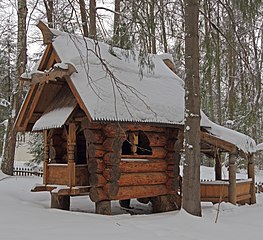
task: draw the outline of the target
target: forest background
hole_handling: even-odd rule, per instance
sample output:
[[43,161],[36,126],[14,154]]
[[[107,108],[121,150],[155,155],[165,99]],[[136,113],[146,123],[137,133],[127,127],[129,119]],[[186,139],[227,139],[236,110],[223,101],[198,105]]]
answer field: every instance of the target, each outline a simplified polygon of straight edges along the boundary
[[[4,139],[9,130],[8,126],[16,114],[28,88],[19,81],[19,74],[26,70],[30,70],[43,51],[42,38],[39,31],[35,26],[40,19],[48,23],[49,27],[72,33],[88,36],[121,48],[139,50],[141,54],[141,65],[149,64],[145,53],[171,53],[174,59],[177,75],[185,80],[185,47],[184,43],[185,35],[185,23],[184,0],[144,0],[140,1],[132,0],[99,1],[71,0],[18,0],[6,0],[0,2],[0,155],[3,151]],[[263,54],[262,50],[263,36],[263,1],[257,0],[200,0],[199,17],[199,47],[200,57],[201,107],[211,120],[219,124],[241,132],[250,136],[258,143],[263,142],[262,79]],[[37,145],[39,136],[34,136],[31,141],[32,151],[39,160],[41,145]],[[25,47],[21,52],[20,35],[18,30],[25,28]],[[21,23],[16,15],[23,10],[26,21]],[[263,169],[263,164],[259,157],[256,162],[257,167]],[[16,136],[18,145],[25,137],[20,134]],[[208,165],[212,164],[209,159],[203,158],[203,164]],[[241,161],[239,167],[245,167]],[[24,23],[24,27],[19,26]]]

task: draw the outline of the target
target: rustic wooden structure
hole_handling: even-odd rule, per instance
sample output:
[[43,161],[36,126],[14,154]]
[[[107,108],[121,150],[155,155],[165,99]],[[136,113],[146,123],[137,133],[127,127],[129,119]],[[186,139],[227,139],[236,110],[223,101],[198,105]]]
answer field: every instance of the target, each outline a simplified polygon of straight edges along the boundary
[[[180,174],[179,170],[180,154],[183,143],[183,126],[179,124],[173,124],[158,122],[116,121],[117,120],[94,119],[91,115],[84,100],[80,95],[81,89],[77,89],[70,77],[77,73],[77,69],[71,64],[63,64],[53,45],[53,40],[56,34],[46,27],[43,23],[39,23],[47,47],[36,72],[28,75],[24,74],[21,79],[30,83],[31,87],[23,104],[16,122],[17,131],[44,131],[44,149],[43,184],[35,187],[32,191],[51,191],[51,207],[63,209],[70,209],[70,196],[88,195],[96,205],[96,212],[102,214],[111,214],[110,201],[115,200],[123,200],[135,198],[144,203],[152,202],[154,213],[179,209],[181,205],[180,187]],[[201,139],[202,143],[202,151],[206,154],[213,156],[219,151],[226,151],[237,155],[237,149],[234,145],[219,139],[206,132],[202,129]],[[240,200],[235,198],[236,186],[235,179],[235,167],[230,166],[229,201],[235,203]],[[221,179],[221,170],[220,159],[216,160],[216,179]],[[253,182],[253,165],[251,161],[250,176]],[[252,199],[252,192],[248,198]],[[215,198],[210,200],[216,202]]]
[[[207,182],[201,182],[201,201],[210,201],[214,203],[225,201],[235,204],[239,203],[240,204],[246,203],[250,204],[254,204],[256,201],[255,191],[254,156],[250,153],[246,153],[233,144],[217,138],[205,132],[201,132],[202,152],[207,156],[211,157],[215,159],[215,180]],[[247,162],[247,179],[241,179],[237,180],[236,175],[236,161],[237,157],[243,157]],[[229,158],[228,163],[229,179],[225,180],[222,177],[221,153],[228,153]]]

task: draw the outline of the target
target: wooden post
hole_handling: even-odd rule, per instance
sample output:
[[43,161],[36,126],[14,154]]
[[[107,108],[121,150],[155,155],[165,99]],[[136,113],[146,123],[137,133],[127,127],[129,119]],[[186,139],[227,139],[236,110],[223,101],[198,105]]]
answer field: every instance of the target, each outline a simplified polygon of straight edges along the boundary
[[49,147],[48,134],[48,130],[44,130],[44,154],[43,171],[43,184],[48,184],[48,178],[47,180],[48,172],[47,174],[48,170],[49,154]]
[[99,214],[107,215],[111,215],[111,201],[107,200],[103,201],[96,202],[96,213]]
[[215,157],[215,180],[222,180],[222,170],[221,157],[220,153],[217,153]]
[[251,196],[250,204],[255,204],[256,202],[255,185],[255,181],[254,164],[254,156],[253,154],[248,156],[248,178],[251,178],[252,180],[251,186],[250,190]]
[[70,196],[59,196],[58,193],[51,193],[51,208],[53,208],[65,210],[69,210],[70,208]]
[[236,203],[236,157],[235,155],[230,153],[229,156],[229,181],[228,198],[229,202],[235,205]]
[[75,155],[76,137],[76,127],[75,123],[71,123],[69,124],[68,137],[67,149],[68,159],[68,164],[69,182],[69,187],[74,187],[75,185]]

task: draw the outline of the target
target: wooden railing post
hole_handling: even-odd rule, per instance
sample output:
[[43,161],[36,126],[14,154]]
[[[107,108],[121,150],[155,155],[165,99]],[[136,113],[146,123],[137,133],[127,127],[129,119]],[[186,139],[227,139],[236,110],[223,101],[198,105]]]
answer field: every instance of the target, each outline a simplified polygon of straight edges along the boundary
[[250,204],[252,204],[256,203],[255,185],[255,180],[254,163],[254,156],[253,154],[248,156],[248,178],[251,178],[252,179],[251,188],[250,186],[250,191],[251,197]]
[[75,123],[71,123],[69,124],[68,137],[67,147],[68,163],[69,183],[69,187],[74,187],[75,185],[75,155],[76,137],[76,127]]
[[49,147],[48,134],[48,130],[44,130],[44,154],[43,171],[43,184],[48,184],[48,176],[47,172],[48,174],[48,170],[49,154]]
[[236,205],[236,157],[235,155],[230,153],[229,156],[229,181],[228,198],[229,202],[235,205]]

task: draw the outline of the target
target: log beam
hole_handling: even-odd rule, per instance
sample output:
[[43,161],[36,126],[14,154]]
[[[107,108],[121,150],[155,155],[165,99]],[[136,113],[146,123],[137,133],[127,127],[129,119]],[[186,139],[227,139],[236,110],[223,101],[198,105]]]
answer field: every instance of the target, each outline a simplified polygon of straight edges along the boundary
[[163,172],[166,170],[167,166],[167,164],[165,160],[159,159],[153,159],[149,161],[131,160],[126,160],[128,161],[122,160],[120,163],[120,168],[122,173],[131,173],[150,172]]

